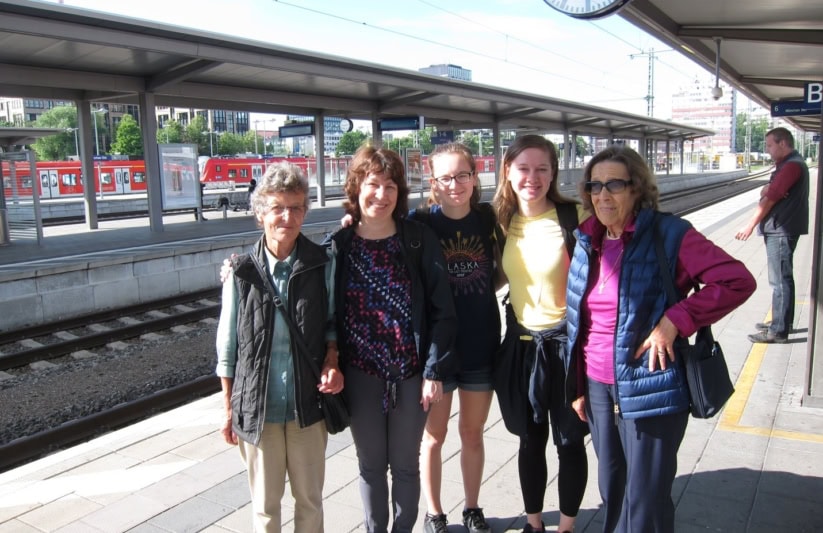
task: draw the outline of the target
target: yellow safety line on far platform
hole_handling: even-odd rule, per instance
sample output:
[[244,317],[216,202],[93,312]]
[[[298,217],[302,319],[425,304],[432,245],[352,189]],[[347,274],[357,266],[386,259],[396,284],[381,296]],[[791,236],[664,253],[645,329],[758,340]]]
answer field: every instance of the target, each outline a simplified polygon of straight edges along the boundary
[[742,417],[758,375],[767,348],[767,344],[755,343],[750,351],[742,370],[735,385],[735,392],[729,400],[724,408],[718,427],[721,430],[790,440],[823,443],[823,435],[761,427],[744,426],[739,424]]

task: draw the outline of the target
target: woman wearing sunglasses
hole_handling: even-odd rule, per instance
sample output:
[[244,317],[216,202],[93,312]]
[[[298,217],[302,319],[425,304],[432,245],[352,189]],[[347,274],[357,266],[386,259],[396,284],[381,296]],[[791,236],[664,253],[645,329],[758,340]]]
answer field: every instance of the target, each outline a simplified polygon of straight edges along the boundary
[[[744,302],[755,291],[755,281],[745,266],[696,231],[686,220],[657,212],[659,193],[653,173],[639,154],[629,148],[613,146],[595,155],[587,165],[579,189],[583,205],[595,214],[581,225],[569,273],[567,309],[570,375],[580,388],[574,407],[581,419],[588,421],[598,462],[598,482],[605,512],[603,532],[674,532],[674,506],[670,495],[677,468],[677,451],[685,433],[689,415],[689,400],[683,361],[675,357],[673,344],[677,336],[689,337],[701,327],[713,323]],[[655,243],[658,238],[662,241],[675,285],[682,296],[699,284],[702,288],[668,308]]]

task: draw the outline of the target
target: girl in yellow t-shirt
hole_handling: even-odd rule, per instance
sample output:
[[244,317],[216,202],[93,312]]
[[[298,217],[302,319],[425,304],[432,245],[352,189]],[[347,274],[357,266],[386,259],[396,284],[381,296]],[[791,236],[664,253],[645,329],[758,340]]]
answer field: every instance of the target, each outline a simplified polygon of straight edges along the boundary
[[550,427],[558,454],[560,519],[557,531],[571,533],[585,491],[588,469],[584,440],[588,427],[578,418],[565,398],[566,304],[565,297],[570,255],[567,243],[576,224],[589,216],[581,207],[560,194],[557,183],[558,169],[557,151],[551,142],[538,135],[527,135],[516,138],[504,155],[502,173],[494,200],[499,222],[507,235],[502,262],[510,286],[510,303],[507,307],[506,333],[496,365],[495,388],[506,428],[520,437],[519,474],[527,521],[524,532],[544,531],[542,515],[547,478],[546,448]]

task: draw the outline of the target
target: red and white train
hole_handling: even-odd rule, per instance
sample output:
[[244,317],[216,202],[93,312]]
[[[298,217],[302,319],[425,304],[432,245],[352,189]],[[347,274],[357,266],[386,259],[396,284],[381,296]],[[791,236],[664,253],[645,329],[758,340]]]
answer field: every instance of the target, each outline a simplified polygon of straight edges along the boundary
[[[201,183],[208,189],[246,188],[252,178],[259,180],[269,164],[287,161],[300,167],[314,181],[317,171],[317,159],[304,157],[201,157],[198,163]],[[124,194],[145,192],[148,188],[144,160],[107,160],[94,162],[95,190],[98,194],[102,188],[103,194]],[[36,165],[36,182],[39,188],[40,197],[44,199],[83,196],[80,161],[38,161]],[[16,180],[12,181],[10,163],[5,160],[1,165],[6,198],[17,196],[23,197],[32,195],[32,187],[35,181],[30,174],[28,163],[16,163]],[[347,157],[325,157],[326,182],[330,184],[343,184],[351,158]],[[478,172],[494,172],[494,158],[491,156],[476,157]],[[424,177],[428,177],[428,166],[424,155],[423,160]]]

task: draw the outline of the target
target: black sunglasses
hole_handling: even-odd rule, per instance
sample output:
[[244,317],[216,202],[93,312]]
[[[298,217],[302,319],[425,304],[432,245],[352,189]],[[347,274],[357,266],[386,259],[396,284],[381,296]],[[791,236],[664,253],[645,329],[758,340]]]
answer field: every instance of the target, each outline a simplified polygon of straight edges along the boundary
[[588,194],[599,195],[604,187],[608,190],[608,192],[613,194],[621,192],[632,183],[631,180],[616,179],[612,179],[605,182],[595,181],[589,181],[584,184],[584,189]]

